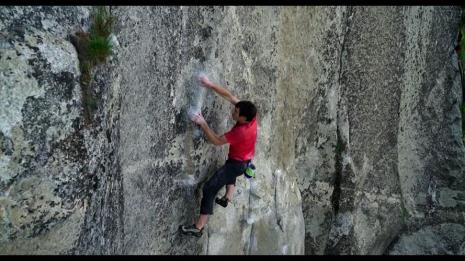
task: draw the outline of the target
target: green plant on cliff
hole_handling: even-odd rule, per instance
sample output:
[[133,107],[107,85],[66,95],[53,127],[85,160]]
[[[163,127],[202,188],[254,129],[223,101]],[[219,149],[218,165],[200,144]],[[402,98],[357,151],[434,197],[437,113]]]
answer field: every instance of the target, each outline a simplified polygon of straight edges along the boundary
[[111,55],[111,50],[112,48],[109,37],[95,36],[96,37],[92,38],[89,44],[89,54],[91,58],[94,63],[104,63],[109,55]]
[[89,56],[92,62],[96,64],[105,62],[107,57],[111,55],[112,51],[112,46],[110,40],[110,36],[113,28],[114,22],[114,18],[105,7],[98,7],[93,17],[93,22],[90,31]]
[[90,28],[90,33],[81,31],[76,33],[71,39],[77,50],[80,63],[81,76],[80,80],[81,84],[83,108],[84,110],[84,118],[86,125],[92,124],[92,116],[95,112],[97,108],[97,99],[93,94],[91,89],[92,71],[95,65],[106,62],[106,60],[112,53],[112,47],[110,39],[115,19],[107,9],[106,7],[97,7],[92,14],[92,22]]
[[98,7],[93,17],[93,23],[91,29],[90,28],[91,35],[105,37],[103,38],[108,38],[110,35],[112,31],[115,19],[105,7]]

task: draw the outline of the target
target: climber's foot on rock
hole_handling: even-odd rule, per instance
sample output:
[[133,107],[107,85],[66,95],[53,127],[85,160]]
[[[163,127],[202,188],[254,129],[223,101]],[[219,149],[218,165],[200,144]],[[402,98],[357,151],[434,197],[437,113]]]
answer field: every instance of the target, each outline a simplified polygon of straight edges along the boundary
[[225,197],[224,196],[221,198],[217,198],[215,199],[215,203],[219,204],[220,205],[225,208],[227,207],[229,200]]
[[198,237],[201,237],[203,233],[203,229],[199,229],[194,225],[196,224],[191,224],[193,225],[181,225],[179,228],[182,234],[186,235],[190,235]]

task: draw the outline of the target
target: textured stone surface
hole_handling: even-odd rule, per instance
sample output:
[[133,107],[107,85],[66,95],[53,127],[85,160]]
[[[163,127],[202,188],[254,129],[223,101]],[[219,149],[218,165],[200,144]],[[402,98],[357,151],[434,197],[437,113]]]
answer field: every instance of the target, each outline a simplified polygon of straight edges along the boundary
[[[341,107],[338,111],[345,122],[339,127],[344,148],[341,159],[340,207],[331,234],[327,253],[374,254],[384,254],[391,241],[395,245],[404,243],[400,249],[409,249],[411,241],[395,243],[398,236],[428,224],[435,225],[445,222],[463,223],[464,209],[459,197],[450,196],[460,194],[456,189],[464,191],[463,179],[456,178],[464,175],[464,146],[459,142],[460,134],[459,106],[461,102],[461,89],[456,57],[454,52],[459,10],[452,8],[413,7],[409,8],[391,7],[386,8],[348,8],[347,30],[342,60],[343,68],[341,80]],[[441,201],[432,198],[441,194],[447,195],[443,204],[455,207],[440,208]],[[448,242],[453,249],[457,242]]]
[[[124,208],[132,210],[124,213],[124,253],[235,254],[264,253],[303,253],[303,245],[292,245],[282,249],[285,242],[304,242],[303,221],[299,193],[292,179],[284,178],[287,173],[275,174],[279,167],[273,165],[275,154],[264,149],[270,146],[267,137],[272,135],[269,126],[261,126],[256,163],[260,178],[252,185],[242,178],[238,180],[238,189],[234,204],[226,209],[215,208],[215,215],[211,217],[205,236],[199,240],[180,237],[176,232],[180,224],[191,222],[198,216],[201,183],[225,162],[227,147],[215,147],[205,141],[194,124],[187,119],[187,111],[194,98],[198,85],[193,78],[194,74],[203,71],[216,81],[230,86],[231,90],[241,98],[255,100],[260,109],[260,119],[272,122],[272,112],[275,106],[265,98],[276,86],[275,70],[278,62],[271,53],[277,48],[277,37],[273,29],[280,21],[275,19],[278,10],[269,8],[174,8],[137,8],[119,9],[115,12],[121,17],[121,31],[117,33],[122,49],[120,54],[121,86],[124,97],[121,104],[120,153],[124,192]],[[230,112],[232,106],[211,92],[206,92],[203,104],[203,113],[217,133],[223,133],[233,126]],[[154,108],[159,108],[159,112],[153,113]],[[195,185],[189,185],[189,177]],[[268,26],[258,30],[263,24]]]
[[[341,153],[338,173],[340,181],[338,209],[330,236],[330,242],[326,249],[326,253],[353,254],[381,254],[401,228],[400,211],[400,191],[396,166],[397,158],[396,142],[400,87],[399,79],[402,74],[402,55],[401,46],[404,36],[402,8],[356,8],[348,7],[346,15],[346,31],[344,37],[340,86],[340,106],[338,110],[340,120],[345,122],[338,126],[340,145],[344,148]],[[346,232],[341,235],[337,231],[342,230]]]
[[392,255],[399,255],[397,254],[406,255],[463,255],[465,252],[465,228],[463,224],[449,223],[442,223],[438,225],[428,226],[423,227],[417,231],[403,234],[399,240],[388,253]]
[[[449,223],[465,224],[465,199],[464,195],[465,153],[463,144],[459,140],[462,136],[459,106],[462,104],[462,83],[460,78],[457,57],[453,51],[456,41],[449,36],[455,34],[458,21],[454,20],[456,9],[421,8],[407,10],[404,24],[408,29],[406,35],[405,73],[403,78],[398,139],[398,171],[408,230],[420,234],[425,229],[429,235],[435,234],[438,245],[448,244],[448,253],[463,253],[463,240],[461,249],[454,240],[448,241],[455,233],[459,236],[460,226],[456,232],[451,233],[450,228],[455,227]],[[422,243],[415,241],[403,241],[403,233],[400,242],[394,244],[399,254],[403,248],[406,253],[414,252],[435,253],[434,249],[429,250],[419,247]],[[437,40],[421,41],[429,35],[437,35]],[[422,22],[417,21],[412,17],[420,17]],[[412,248],[401,246],[404,242]]]
[[[464,254],[465,154],[462,138],[459,107],[463,100],[455,46],[461,11],[456,7],[141,7],[113,7],[112,12],[118,19],[112,40],[115,44],[114,53],[107,64],[95,68],[91,87],[99,102],[92,129],[81,129],[81,108],[77,54],[67,36],[79,28],[88,29],[90,7],[7,7],[0,9],[0,84],[0,132],[0,253],[153,254]],[[253,101],[259,108],[259,134],[256,153],[257,180],[238,178],[234,201],[226,209],[216,205],[202,238],[181,237],[177,231],[180,224],[193,222],[198,215],[202,184],[226,160],[227,146],[216,147],[206,141],[198,127],[187,119],[187,112],[194,105],[202,105],[202,112],[212,128],[221,135],[232,127],[231,105],[210,91],[200,92],[193,75],[204,72],[214,81],[226,86],[240,98]]]
[[2,145],[0,157],[0,198],[1,220],[0,231],[0,253],[61,253],[71,248],[80,233],[80,228],[85,210],[81,204],[86,198],[88,179],[86,175],[84,138],[79,130],[81,103],[77,54],[73,46],[63,37],[78,24],[80,18],[84,19],[88,15],[84,8],[37,8],[1,7],[0,12],[0,29],[2,33],[0,55],[0,98],[1,102],[0,117],[0,131],[2,139]]

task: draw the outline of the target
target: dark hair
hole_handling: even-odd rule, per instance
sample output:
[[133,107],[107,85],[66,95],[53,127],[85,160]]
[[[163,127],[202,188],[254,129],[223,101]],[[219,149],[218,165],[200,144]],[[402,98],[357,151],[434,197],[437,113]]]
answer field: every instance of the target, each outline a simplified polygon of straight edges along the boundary
[[234,107],[239,108],[239,116],[245,116],[247,121],[251,121],[256,115],[257,111],[257,109],[253,103],[249,101],[240,101],[234,105],[236,106]]

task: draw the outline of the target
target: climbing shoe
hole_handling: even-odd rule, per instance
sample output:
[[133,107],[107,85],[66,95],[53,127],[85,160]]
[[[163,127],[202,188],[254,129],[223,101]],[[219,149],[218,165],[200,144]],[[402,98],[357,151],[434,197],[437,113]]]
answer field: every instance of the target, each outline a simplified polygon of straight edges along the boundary
[[215,199],[215,203],[219,204],[220,205],[225,208],[227,207],[228,203],[228,199],[225,197],[221,197],[223,198],[217,198]]
[[200,229],[196,228],[195,224],[191,225],[181,225],[179,228],[181,232],[182,233],[186,235],[192,235],[197,237],[201,237],[203,233],[203,229]]

